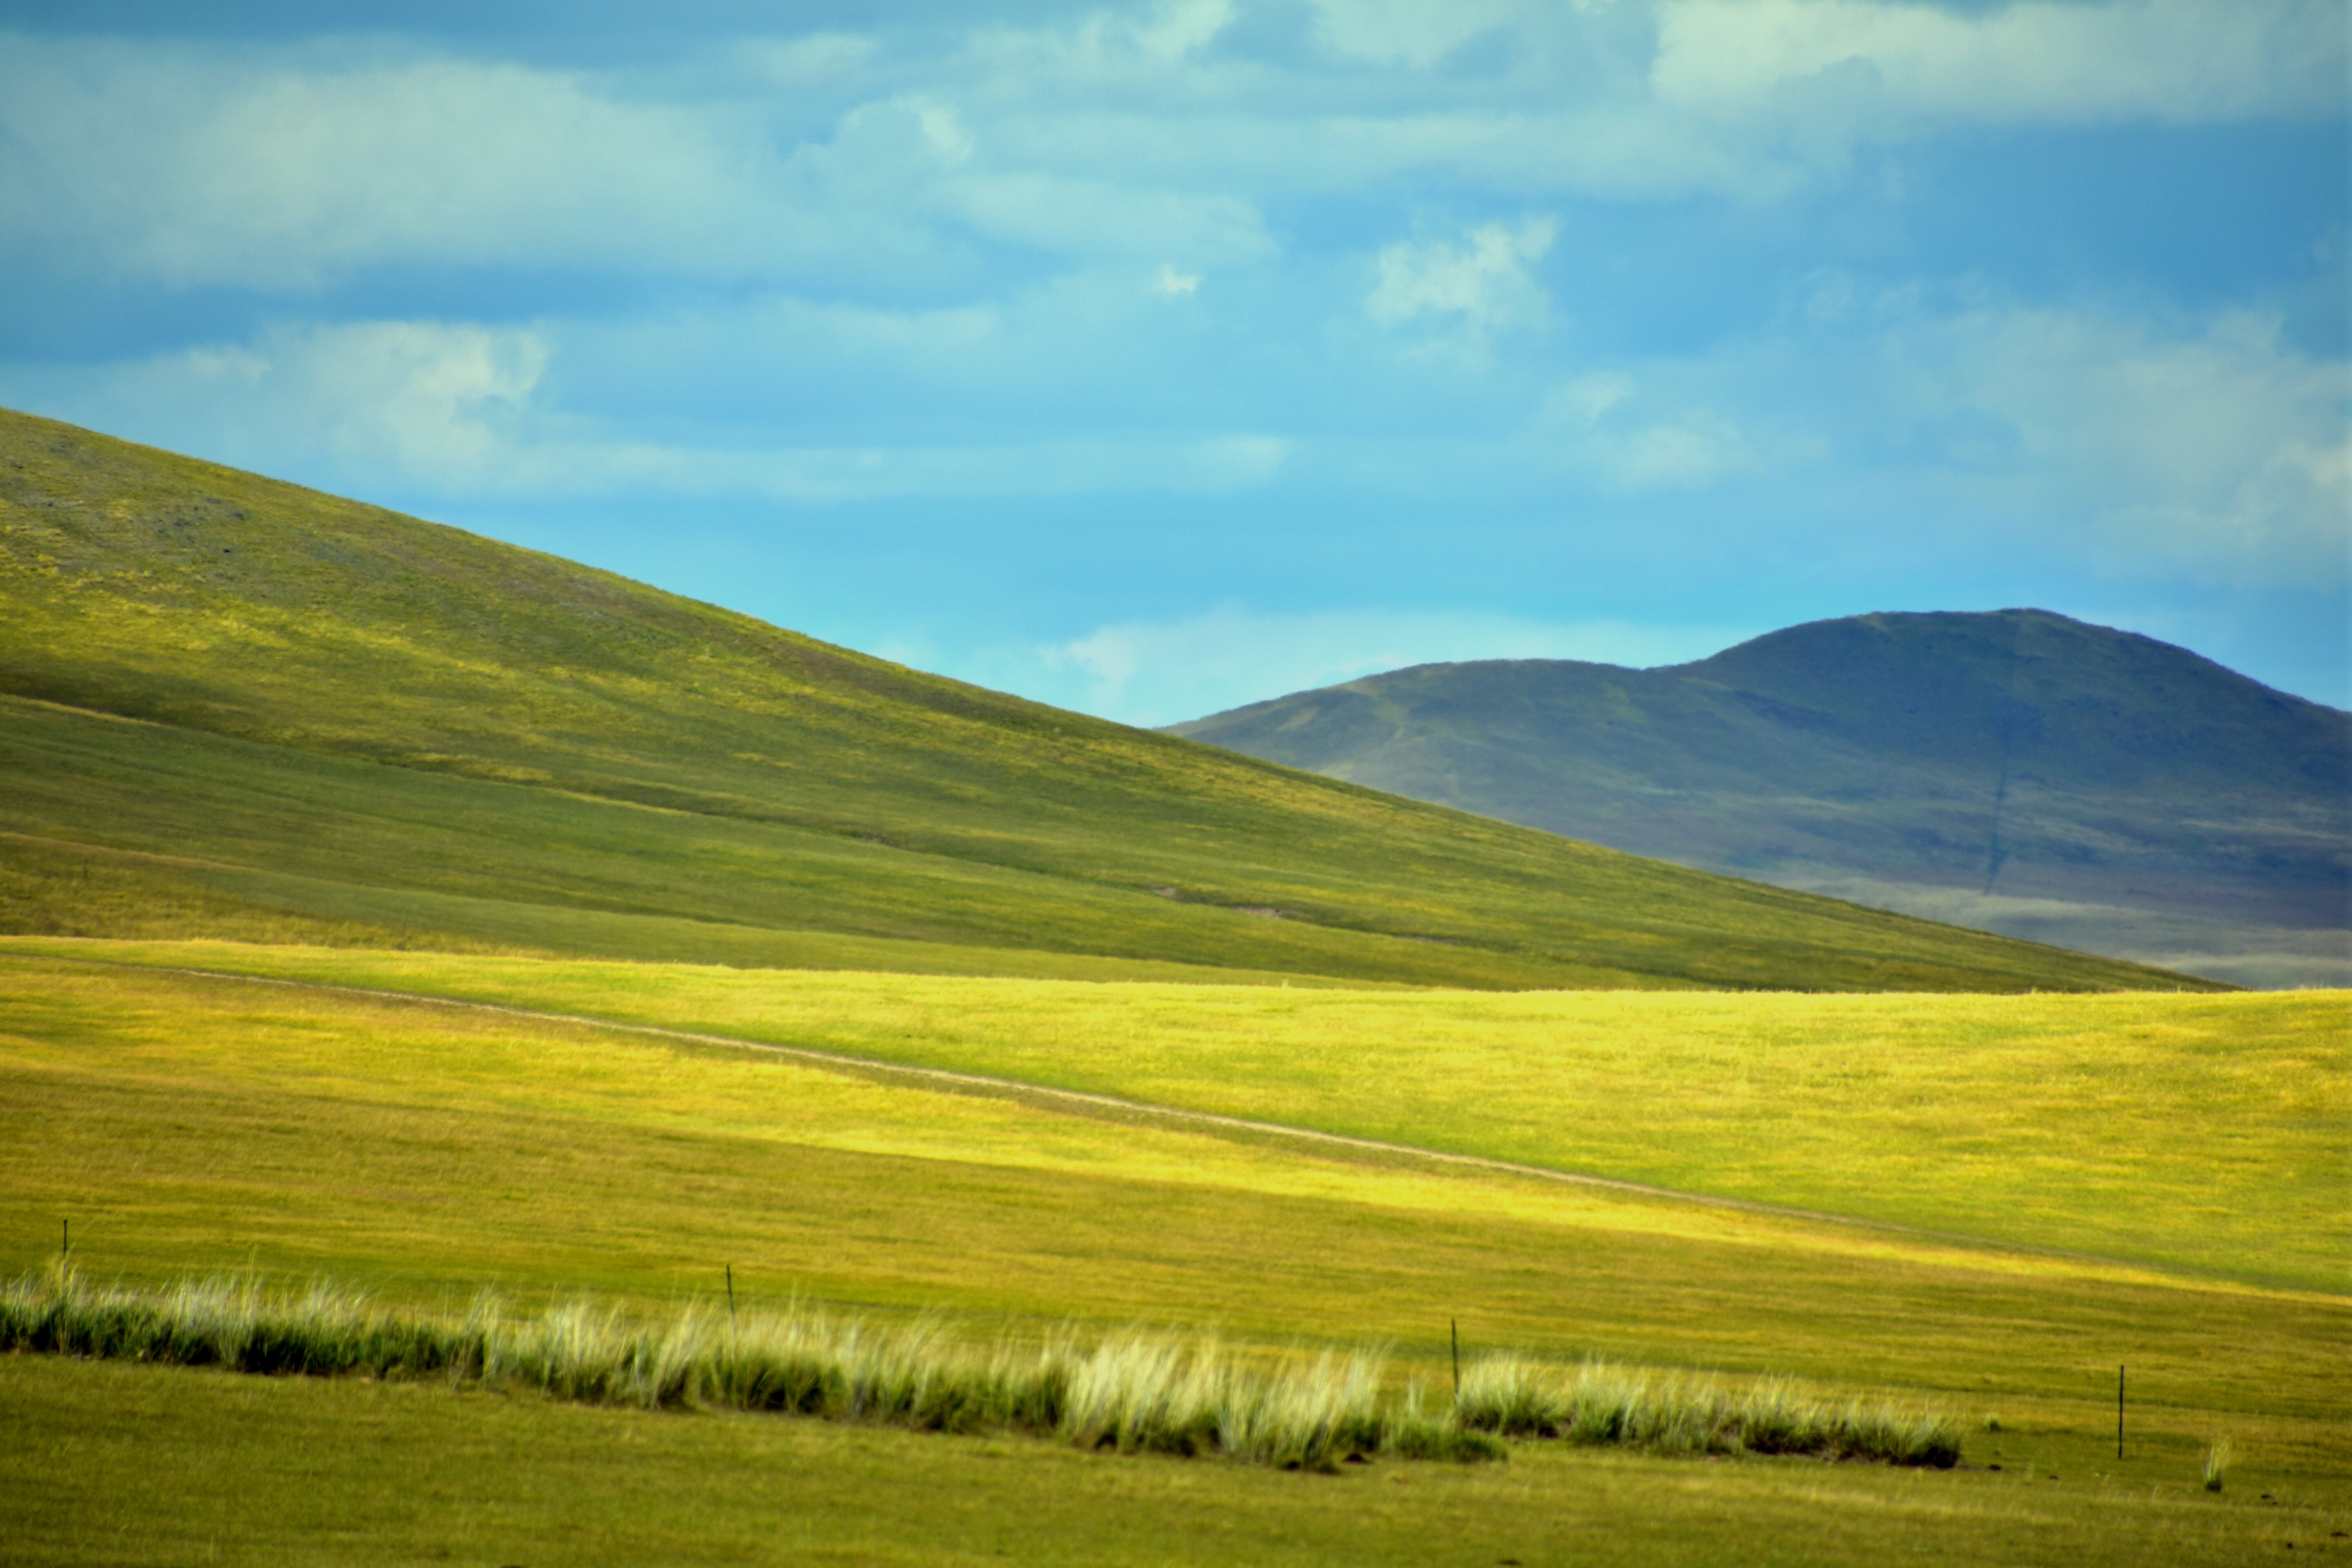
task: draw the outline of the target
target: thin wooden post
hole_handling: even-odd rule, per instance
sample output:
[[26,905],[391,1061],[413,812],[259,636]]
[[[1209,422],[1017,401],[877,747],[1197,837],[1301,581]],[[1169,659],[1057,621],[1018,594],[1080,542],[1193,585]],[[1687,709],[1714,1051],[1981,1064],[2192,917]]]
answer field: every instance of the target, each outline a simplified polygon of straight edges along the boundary
[[69,1232],[70,1223],[69,1218],[62,1218],[61,1223],[61,1237],[60,1258],[61,1262],[66,1261],[69,1254]]
[[2124,1457],[2125,1436],[2125,1411],[2126,1369],[2119,1363],[2117,1392],[2117,1457],[2120,1461]]
[[1458,1405],[1460,1392],[1460,1367],[1458,1320],[1449,1319],[1452,1357],[1454,1396]]
[[726,1266],[726,1275],[727,1293],[731,1330],[735,1325],[736,1316],[735,1296],[732,1285],[731,1264]]

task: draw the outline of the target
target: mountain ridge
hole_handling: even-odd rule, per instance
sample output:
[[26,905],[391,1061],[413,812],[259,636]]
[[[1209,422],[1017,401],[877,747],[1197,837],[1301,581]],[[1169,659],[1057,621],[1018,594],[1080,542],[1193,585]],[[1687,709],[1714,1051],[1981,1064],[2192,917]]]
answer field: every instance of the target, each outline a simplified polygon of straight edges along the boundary
[[2197,953],[2211,972],[2276,984],[2352,973],[2345,943],[2352,715],[2270,689],[2185,648],[2035,609],[1982,613],[1884,613],[1787,627],[1700,660],[1647,669],[1570,661],[1481,661],[1408,667],[1169,727],[1172,732],[1372,785],[1678,862],[2144,959]]

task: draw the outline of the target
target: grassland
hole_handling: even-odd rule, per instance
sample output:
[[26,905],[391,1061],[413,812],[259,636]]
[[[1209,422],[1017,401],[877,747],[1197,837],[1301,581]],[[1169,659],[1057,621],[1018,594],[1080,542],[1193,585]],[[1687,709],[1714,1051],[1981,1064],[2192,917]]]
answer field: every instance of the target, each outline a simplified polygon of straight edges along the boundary
[[453,997],[846,1053],[1549,1168],[2226,1278],[2331,1290],[2352,1288],[2342,1237],[2352,1219],[2352,1065],[2344,1047],[2352,1011],[2342,994],[1979,997],[1360,992],[826,973],[197,944],[17,942],[0,951],[48,952]]
[[[42,1225],[15,1244],[28,1253],[53,1241],[52,1218],[74,1214],[92,1264],[149,1284],[214,1268],[330,1275],[401,1301],[432,1306],[494,1282],[520,1300],[571,1288],[646,1303],[716,1291],[724,1263],[749,1294],[913,1311],[937,1306],[1028,1321],[1116,1325],[1155,1318],[1270,1342],[1304,1335],[1433,1355],[1453,1316],[1478,1347],[1935,1387],[1940,1346],[1959,1334],[1988,1375],[2063,1348],[2011,1331],[2011,1292],[2045,1277],[2081,1292],[2189,1289],[2181,1277],[2144,1266],[2011,1253],[1520,1178],[1327,1155],[1192,1129],[1063,1113],[1020,1099],[931,1091],[830,1072],[725,1047],[663,1043],[579,1024],[16,955],[4,961],[9,1086],[0,1186]],[[1904,1279],[1922,1268],[1988,1292],[1958,1323]],[[2218,1279],[2198,1301],[2276,1304],[2334,1298]],[[2239,1363],[2206,1363],[2187,1322],[2167,1331],[2179,1377],[2231,1378]],[[1727,1310],[1766,1268],[1792,1272],[1750,1307]],[[2284,1363],[2261,1361],[2238,1390],[2296,1380]],[[1888,1272],[1865,1292],[1851,1289],[1854,1269]]]
[[1215,1341],[1130,1331],[1083,1345],[1066,1334],[1034,1342],[961,1343],[933,1322],[886,1327],[802,1309],[738,1310],[731,1286],[723,1313],[695,1303],[653,1316],[577,1299],[520,1313],[486,1290],[457,1314],[400,1310],[322,1281],[292,1290],[217,1275],[152,1290],[93,1287],[63,1253],[43,1271],[0,1283],[0,1349],[271,1375],[431,1379],[454,1386],[530,1392],[572,1403],[686,1411],[722,1409],[957,1433],[1014,1432],[1124,1453],[1162,1453],[1324,1471],[1377,1458],[1483,1462],[1506,1457],[1498,1434],[1520,1435],[1523,1410],[1540,1406],[1550,1424],[1532,1434],[1696,1453],[1801,1452],[1949,1467],[1958,1454],[1958,1428],[1948,1415],[1798,1396],[1769,1381],[1737,1390],[1591,1367],[1571,1385],[1522,1376],[1518,1362],[1490,1358],[1472,1373],[1511,1397],[1455,1401],[1430,1413],[1417,1387],[1401,1400],[1381,1399],[1381,1358],[1363,1352],[1302,1361],[1237,1356]]
[[1964,1436],[1951,1412],[1887,1400],[1829,1399],[1769,1377],[1730,1385],[1719,1379],[1588,1363],[1568,1375],[1508,1352],[1477,1355],[1433,1401],[1421,1380],[1384,1396],[1384,1356],[1360,1349],[1304,1357],[1238,1353],[1215,1339],[1130,1329],[1085,1342],[1067,1333],[974,1345],[931,1321],[887,1328],[805,1308],[740,1310],[730,1276],[724,1311],[695,1302],[651,1315],[579,1299],[518,1312],[490,1291],[478,1292],[460,1313],[399,1310],[321,1280],[293,1289],[219,1275],[154,1289],[93,1287],[62,1251],[46,1269],[0,1283],[0,1349],[273,1375],[425,1378],[593,1405],[695,1411],[722,1409],[958,1433],[1014,1432],[1129,1454],[1166,1454],[1328,1471],[1376,1459],[1485,1462],[1507,1458],[1506,1438],[1541,1439],[1707,1457],[1784,1454],[1951,1468]]
[[[0,1275],[38,1268],[68,1219],[86,1276],[131,1296],[207,1272],[341,1281],[405,1318],[457,1315],[487,1285],[530,1319],[584,1292],[630,1320],[713,1319],[728,1279],[752,1320],[810,1312],[1026,1347],[1147,1330],[1217,1338],[1245,1366],[1383,1355],[1383,1399],[1445,1381],[1458,1322],[1479,1408],[1543,1412],[1589,1362],[1954,1410],[1969,1425],[1958,1470],[1914,1477],[1796,1458],[1676,1459],[1523,1444],[1496,1467],[1352,1465],[1328,1478],[1088,1452],[1055,1436],[941,1436],[700,1408],[659,1413],[552,1404],[522,1383],[270,1378],[0,1354],[0,1543],[24,1561],[658,1561],[1870,1562],[1931,1545],[1951,1561],[2217,1562],[2335,1542],[2352,1523],[2344,998],[2169,995],[2182,978],[1664,867],[934,679],[551,558],[40,421],[0,416]],[[2133,1438],[2115,1458],[2111,1377],[2131,1365]],[[2221,1493],[2203,1489],[2205,1455],[2223,1436],[2240,1456]],[[953,1090],[917,1068],[988,1075]]]
[[[729,1263],[749,1309],[799,1301],[889,1321],[941,1310],[977,1333],[1099,1330],[1140,1321],[1219,1331],[1236,1346],[1389,1346],[1398,1376],[1441,1376],[1449,1318],[1475,1352],[1500,1345],[1564,1367],[1591,1357],[1937,1400],[1977,1423],[1959,1474],[1891,1486],[1811,1462],[1553,1458],[1522,1448],[1497,1477],[1393,1479],[1379,1466],[1292,1494],[1199,1489],[1150,1460],[1130,1479],[1048,1445],[801,1429],[714,1415],[649,1427],[623,1412],[559,1414],[523,1398],[371,1385],[237,1391],[211,1374],[0,1360],[0,1399],[25,1416],[5,1481],[25,1538],[71,1543],[68,1504],[128,1521],[169,1500],[248,1561],[329,1540],[353,1561],[383,1545],[335,1535],[295,1489],[347,1488],[354,1513],[405,1543],[488,1540],[504,1528],[578,1531],[576,1558],[741,1540],[759,1514],[750,1504],[566,1515],[540,1473],[601,1433],[665,1477],[698,1463],[760,1477],[759,1497],[820,1495],[845,1531],[842,1556],[950,1557],[968,1542],[1024,1542],[1026,1553],[1167,1559],[1116,1507],[1163,1523],[1223,1508],[1257,1558],[1306,1560],[1360,1543],[1369,1560],[1449,1560],[1449,1521],[1485,1510],[1473,1539],[1566,1545],[1568,1520],[1629,1562],[1697,1560],[1736,1540],[1754,1561],[1859,1561],[1936,1532],[1955,1560],[2231,1561],[2259,1544],[2345,1529],[2352,1486],[2344,1293],[2263,1283],[2295,1271],[2250,1238],[2236,1269],[2183,1270],[1980,1246],[1286,1146],[861,1079],[730,1047],[663,1043],[593,1026],[35,956],[23,942],[0,965],[0,1190],[9,1194],[6,1262],[29,1266],[71,1215],[85,1268],[137,1285],[215,1268],[341,1279],[394,1302],[437,1310],[490,1281],[524,1304],[583,1289],[652,1310],[719,1304]],[[236,1522],[196,1495],[215,1472],[212,1446],[163,1453],[191,1432],[216,1430],[217,1447],[299,1477],[276,1523]],[[496,1441],[509,1457],[467,1472],[417,1459],[422,1493],[475,1518],[422,1511],[362,1462],[406,1463],[435,1444],[478,1455]],[[56,1410],[96,1398],[152,1425],[108,1436],[57,1424]],[[2112,1375],[2131,1364],[2135,1433],[2128,1458],[2113,1459]],[[2227,1491],[2200,1490],[2205,1445],[2228,1434],[2242,1458]],[[2079,1024],[2042,1047],[2096,1058],[2113,1032]],[[1750,1092],[1801,1106],[1808,1080],[1762,1072]],[[369,1435],[303,1450],[298,1435],[342,1422]],[[86,1468],[58,1486],[15,1484],[70,1455]],[[821,1495],[767,1472],[789,1462],[828,1479]],[[772,984],[845,984],[859,976],[765,976]],[[355,963],[362,954],[287,954],[286,963]],[[1259,989],[1199,998],[1328,999]],[[896,1516],[885,1498],[911,1489],[929,1500]],[[2259,1134],[2294,1150],[2292,1119]],[[1541,997],[1454,998],[1505,1008]]]
[[1916,1555],[1958,1564],[2278,1563],[2326,1552],[2346,1516],[2262,1472],[2218,1497],[2087,1475],[2091,1447],[2028,1440],[2064,1478],[2022,1468],[1928,1475],[1792,1460],[1713,1465],[1526,1448],[1505,1466],[1376,1468],[1334,1479],[1097,1455],[1047,1444],[961,1439],[744,1416],[696,1418],[548,1405],[415,1384],[259,1379],[30,1358],[0,1358],[0,1392],[19,1438],[0,1447],[0,1494],[10,1499],[13,1552],[28,1563],[89,1560],[95,1541],[108,1561],[128,1563],[739,1563],[1414,1564],[1717,1563],[1872,1565]]
[[[1657,985],[1869,990],[2173,989],[2180,977],[1658,864],[925,676],[577,565],[374,509],[18,415],[0,414],[0,830],[10,930],[106,935],[227,933],[755,963],[803,962],[811,935],[1486,989]],[[104,862],[123,896],[99,905],[75,898],[76,860]]]

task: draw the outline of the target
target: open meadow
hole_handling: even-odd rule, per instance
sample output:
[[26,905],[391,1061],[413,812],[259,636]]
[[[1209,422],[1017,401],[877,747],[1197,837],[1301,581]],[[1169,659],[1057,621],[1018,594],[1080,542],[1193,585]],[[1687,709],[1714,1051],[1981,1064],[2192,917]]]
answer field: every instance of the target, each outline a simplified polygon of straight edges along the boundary
[[2196,1568],[2352,1562],[2352,571],[2346,546],[2352,0],[1024,0],[1020,5],[16,5],[1,16],[0,606],[0,1568],[1175,1565],[1250,1568]]
[[[931,677],[549,556],[44,420],[0,415],[0,1557],[32,1563],[844,1561],[1591,1563],[2231,1563],[2352,1543],[2352,1314],[2346,997],[2269,994],[1661,864]],[[2116,1450],[2116,1367],[2129,1367],[2124,1450]]]
[[[2332,1545],[2352,1526],[2352,1308],[2330,1248],[2347,1221],[2342,996],[1947,999],[1370,993],[710,970],[358,952],[15,939],[0,960],[0,1169],[11,1270],[37,1268],[67,1217],[87,1277],[141,1287],[220,1270],[339,1281],[406,1311],[457,1310],[483,1285],[533,1309],[584,1294],[629,1313],[722,1310],[728,1269],[745,1311],[814,1309],[892,1326],[931,1317],[970,1339],[1210,1331],[1246,1357],[1381,1349],[1388,1384],[1445,1387],[1452,1322],[1471,1359],[1510,1349],[1563,1373],[1588,1360],[1933,1405],[1967,1431],[1958,1469],[1917,1471],[1792,1458],[1683,1458],[1520,1441],[1499,1466],[1380,1459],[1325,1478],[1202,1459],[1115,1456],[1009,1433],[964,1438],[764,1415],[582,1408],[436,1381],[285,1380],[19,1355],[0,1362],[14,1430],[4,1484],[28,1560],[89,1561],[93,1518],[117,1521],[110,1561],[263,1561],[304,1552],[499,1561],[672,1558],[1230,1560],[1502,1561],[1871,1561],[1927,1546],[1955,1561],[2226,1562]],[[1725,1205],[1024,1094],[1024,1081],[1682,1189]],[[599,1017],[864,1056],[867,1072],[608,1026]],[[949,1090],[895,1072],[891,1061],[949,1066],[1012,1081]],[[581,1016],[567,1021],[329,987],[435,993]],[[2238,1457],[2218,1495],[2200,1485],[2207,1446],[2229,1436]],[[2130,1366],[2127,1446],[2115,1458],[2114,1370]],[[2053,1150],[2050,1128],[2083,1121],[2107,1130]],[[222,1496],[226,1473],[257,1477],[252,1506]],[[1867,1103],[1863,1145],[1827,1156]],[[73,1414],[96,1405],[138,1416],[92,1426]],[[298,985],[184,973],[238,968]]]

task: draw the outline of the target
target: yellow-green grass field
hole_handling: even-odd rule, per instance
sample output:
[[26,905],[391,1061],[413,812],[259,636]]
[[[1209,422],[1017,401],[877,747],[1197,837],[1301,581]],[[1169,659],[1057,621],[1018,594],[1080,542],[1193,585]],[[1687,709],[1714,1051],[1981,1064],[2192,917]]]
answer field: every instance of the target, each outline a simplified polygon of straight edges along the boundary
[[2352,997],[2341,993],[1986,996],[1364,991],[777,971],[199,943],[86,943],[0,938],[0,952],[47,952],[452,997],[697,1031],[967,1072],[1666,1187],[2240,1279],[2342,1291],[2352,1281]]
[[[2222,1562],[2334,1547],[2352,1523],[2352,1302],[2329,1269],[2345,1237],[2342,998],[2166,998],[1838,999],[1378,994],[659,969],[392,953],[15,941],[0,963],[0,1268],[35,1266],[68,1216],[87,1273],[137,1283],[224,1268],[331,1278],[427,1309],[494,1282],[518,1301],[584,1291],[651,1309],[719,1299],[727,1265],[743,1296],[1018,1333],[1143,1322],[1218,1331],[1244,1346],[1387,1345],[1398,1375],[1442,1376],[1449,1319],[1469,1347],[1798,1378],[1946,1405],[1972,1426],[1960,1471],[1918,1475],[1796,1459],[1686,1460],[1523,1446],[1504,1467],[1372,1466],[1313,1479],[1217,1463],[1083,1455],[1043,1440],[948,1438],[763,1417],[578,1409],[430,1384],[289,1382],[22,1356],[0,1359],[0,1530],[25,1561],[544,1560],[1095,1561],[1864,1562],[1929,1547],[1956,1562]],[[432,990],[962,1067],[1811,1207],[1845,1207],[1874,1182],[1902,1198],[1867,1213],[1982,1237],[1985,1209],[2016,1210],[2021,1247],[1935,1238],[1064,1110],[1013,1094],[953,1093],[574,1022],[171,973],[232,963],[319,981]],[[2241,1457],[2220,1495],[2199,1487],[2206,1443],[2227,1435]],[[2114,1458],[2115,1364],[2131,1365],[2131,1438]],[[2005,1181],[1995,1202],[1969,1207],[1969,1183]],[[2070,1138],[2085,1108],[2110,1131]]]

